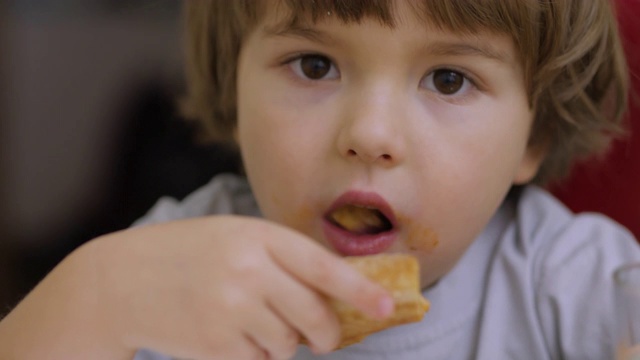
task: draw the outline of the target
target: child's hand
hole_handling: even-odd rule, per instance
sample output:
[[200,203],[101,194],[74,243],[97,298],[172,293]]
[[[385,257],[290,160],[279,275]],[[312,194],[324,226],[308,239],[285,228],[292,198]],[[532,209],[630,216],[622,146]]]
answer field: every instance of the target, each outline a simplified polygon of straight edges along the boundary
[[129,349],[150,348],[175,356],[193,358],[253,359],[260,358],[284,359],[293,356],[300,336],[304,336],[316,351],[327,352],[339,342],[339,326],[336,318],[318,292],[340,299],[375,317],[387,316],[392,310],[391,299],[383,288],[369,281],[336,256],[302,235],[281,226],[260,219],[220,216],[171,223],[128,230],[97,240],[92,245],[96,258],[101,259],[98,275],[105,320]]

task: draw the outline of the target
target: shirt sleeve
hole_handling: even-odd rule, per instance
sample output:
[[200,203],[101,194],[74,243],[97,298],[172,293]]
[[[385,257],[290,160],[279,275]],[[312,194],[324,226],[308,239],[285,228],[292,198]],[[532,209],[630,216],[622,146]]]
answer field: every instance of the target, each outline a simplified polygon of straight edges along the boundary
[[134,222],[132,226],[141,226],[170,221],[204,216],[216,214],[239,214],[253,216],[260,216],[258,208],[246,179],[232,174],[223,174],[215,177],[207,184],[193,192],[181,201],[168,197],[162,197],[156,203],[143,217]]

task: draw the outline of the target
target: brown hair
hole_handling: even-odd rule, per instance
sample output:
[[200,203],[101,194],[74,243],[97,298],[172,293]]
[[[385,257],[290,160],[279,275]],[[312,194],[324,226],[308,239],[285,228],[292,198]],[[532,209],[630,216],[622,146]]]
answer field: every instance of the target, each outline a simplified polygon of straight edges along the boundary
[[[541,184],[564,177],[575,160],[603,152],[614,136],[622,134],[622,117],[627,105],[628,78],[626,64],[618,34],[615,12],[609,0],[469,0],[461,1],[439,0],[413,1],[417,13],[441,28],[460,33],[484,30],[511,35],[523,65],[531,106],[536,111],[529,144],[547,152],[535,182]],[[207,135],[213,139],[233,143],[232,135],[236,125],[236,67],[243,38],[256,27],[264,15],[266,8],[264,1],[252,0],[185,0],[187,29],[186,38],[188,94],[181,105],[186,118],[196,119]],[[393,0],[279,0],[290,12],[289,25],[294,26],[301,21],[318,21],[329,13],[346,23],[357,22],[366,17],[377,19],[385,25],[394,26]]]

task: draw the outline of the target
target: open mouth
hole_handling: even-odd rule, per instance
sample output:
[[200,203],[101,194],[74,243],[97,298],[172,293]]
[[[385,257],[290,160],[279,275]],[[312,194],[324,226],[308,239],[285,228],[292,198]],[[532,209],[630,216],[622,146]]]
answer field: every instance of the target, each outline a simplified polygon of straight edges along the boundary
[[393,210],[383,197],[374,192],[354,191],[347,191],[336,199],[325,214],[323,224],[323,229],[326,241],[336,252],[344,256],[367,255],[384,252],[392,246],[399,238],[399,230]]
[[355,235],[369,235],[387,232],[393,229],[393,224],[381,211],[376,208],[372,207],[347,204],[336,209],[327,215],[327,220],[334,225]]

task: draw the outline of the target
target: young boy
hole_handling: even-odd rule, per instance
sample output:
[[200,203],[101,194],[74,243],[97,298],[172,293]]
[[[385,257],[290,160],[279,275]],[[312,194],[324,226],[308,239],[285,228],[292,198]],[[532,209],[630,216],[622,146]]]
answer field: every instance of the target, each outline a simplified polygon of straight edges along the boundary
[[[234,141],[239,147],[247,177],[221,175],[180,203],[163,198],[135,228],[93,240],[70,255],[0,323],[0,359],[257,359],[512,359],[605,359],[613,356],[614,311],[612,271],[621,264],[640,260],[640,252],[630,232],[598,215],[574,215],[538,186],[560,178],[575,159],[603,150],[612,134],[617,133],[626,98],[626,70],[610,2],[606,0],[382,1],[265,0],[261,1],[187,1],[190,95],[184,110],[220,139]],[[361,343],[332,352],[340,334],[336,319],[323,299],[328,296],[346,301],[372,317],[388,317],[394,305],[385,291],[351,269],[340,257],[383,252],[410,253],[420,260],[422,293],[431,301],[431,309],[420,323],[396,327],[370,336]],[[350,225],[341,220],[345,214],[356,214]],[[302,335],[311,347],[296,346]]]

